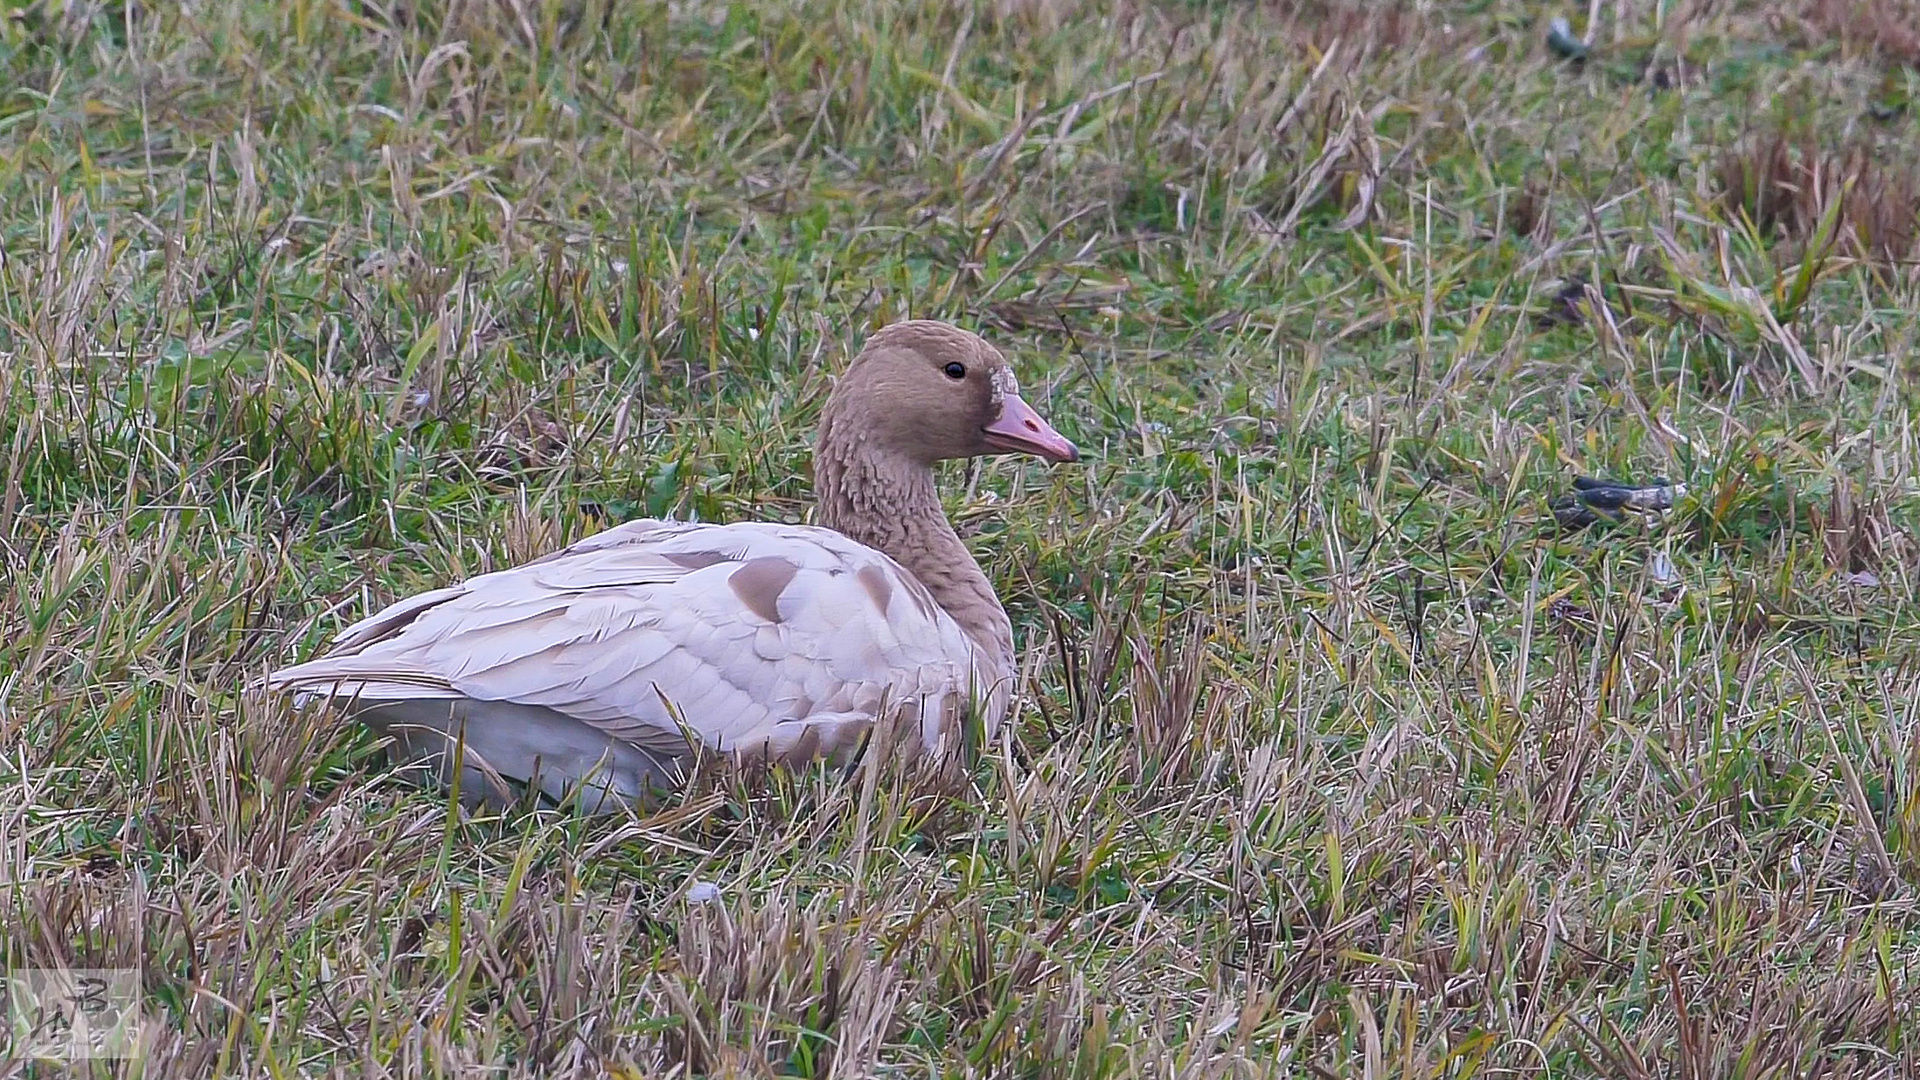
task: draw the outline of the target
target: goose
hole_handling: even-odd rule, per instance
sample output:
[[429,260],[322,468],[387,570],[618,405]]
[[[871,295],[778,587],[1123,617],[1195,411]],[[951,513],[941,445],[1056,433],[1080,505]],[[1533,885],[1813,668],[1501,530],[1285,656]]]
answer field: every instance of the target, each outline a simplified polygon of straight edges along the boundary
[[425,769],[430,782],[458,783],[466,805],[503,807],[532,796],[593,814],[642,809],[678,789],[700,748],[744,762],[849,764],[877,724],[885,724],[898,753],[937,753],[958,745],[970,715],[990,740],[1007,712],[1015,663],[1011,622],[987,578],[946,517],[935,485],[938,461],[1016,452],[1058,463],[1079,461],[1079,451],[1021,398],[1013,370],[999,350],[972,332],[938,321],[909,319],[874,331],[831,391],[819,421],[814,451],[815,525],[631,520],[524,563],[399,600],[341,631],[325,655],[268,673],[268,690],[334,706],[385,737],[393,764]]

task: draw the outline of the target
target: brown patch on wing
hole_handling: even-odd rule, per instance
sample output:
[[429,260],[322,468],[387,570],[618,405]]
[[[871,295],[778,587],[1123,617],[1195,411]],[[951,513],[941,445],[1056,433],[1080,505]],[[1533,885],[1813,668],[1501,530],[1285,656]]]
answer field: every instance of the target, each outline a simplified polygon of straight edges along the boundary
[[689,570],[699,570],[723,562],[730,561],[731,557],[720,551],[670,551],[661,553],[662,557],[675,564]]
[[753,612],[769,622],[778,623],[782,621],[778,608],[779,597],[798,571],[796,565],[782,558],[766,556],[749,560],[727,577],[729,586],[740,600]]
[[881,614],[886,614],[893,590],[893,585],[884,569],[877,564],[869,563],[860,567],[856,574],[857,579]]

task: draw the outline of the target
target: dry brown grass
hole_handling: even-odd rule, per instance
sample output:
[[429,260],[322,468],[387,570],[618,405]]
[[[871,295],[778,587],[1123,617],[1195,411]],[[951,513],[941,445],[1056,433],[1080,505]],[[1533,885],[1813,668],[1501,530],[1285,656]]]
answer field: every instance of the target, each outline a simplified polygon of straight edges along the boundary
[[1815,236],[1830,207],[1838,200],[1836,243],[1842,252],[1857,258],[1904,264],[1917,256],[1916,240],[1920,240],[1920,174],[1909,160],[1857,143],[1840,150],[1824,150],[1813,139],[1796,139],[1778,129],[1751,134],[1722,152],[1716,167],[1722,197],[1730,211],[1743,214],[1767,235],[1777,231],[1802,244]]
[[1845,53],[1920,68],[1920,3],[1915,0],[1802,0],[1797,6],[1791,6],[1778,17],[1802,28],[1809,43],[1817,46],[1836,42]]
[[1288,35],[1301,45],[1310,43],[1316,53],[1324,55],[1337,44],[1345,54],[1341,59],[1350,67],[1365,56],[1409,47],[1431,29],[1429,15],[1418,5],[1400,0],[1367,4],[1352,0],[1271,0],[1265,6]]
[[[1915,131],[1888,124],[1873,157],[1715,136],[1749,127],[1757,85],[1840,123],[1853,57],[1741,50],[1768,13],[1751,5],[1690,4],[1689,79],[1659,93],[1609,77],[1610,24],[1579,71],[1546,53],[1536,6],[1033,4],[218,3],[109,10],[45,3],[1,30],[0,323],[0,966],[136,967],[152,1038],[142,1075],[1221,1077],[1913,1077],[1920,1067],[1920,695],[1913,283],[1910,234],[1877,216],[1911,198],[1892,163],[1916,160]],[[949,473],[950,508],[1013,613],[1021,645],[1020,709],[982,758],[944,772],[704,774],[679,802],[642,821],[472,815],[395,777],[365,733],[240,693],[246,681],[390,598],[548,550],[640,514],[800,520],[815,409],[863,328],[906,311],[988,323],[1051,418],[1088,451],[1072,471],[994,462]],[[1674,517],[1555,531],[1549,502],[1576,474],[1691,484]],[[1835,205],[1855,246],[1802,275],[1806,237]],[[1754,242],[1694,179],[1715,170],[1763,234]],[[1650,5],[1603,5],[1624,36],[1652,32]],[[0,1077],[55,1073],[0,1054]]]

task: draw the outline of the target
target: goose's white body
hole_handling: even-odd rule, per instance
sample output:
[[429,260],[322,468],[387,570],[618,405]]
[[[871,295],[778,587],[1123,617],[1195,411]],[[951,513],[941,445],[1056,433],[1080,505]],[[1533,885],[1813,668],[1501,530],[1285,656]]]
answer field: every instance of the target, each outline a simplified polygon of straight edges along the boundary
[[977,715],[981,736],[992,738],[1006,713],[1015,666],[1012,626],[991,584],[946,517],[935,486],[936,462],[1003,453],[1031,454],[1054,462],[1078,461],[1078,450],[1024,402],[1004,355],[976,335],[944,323],[908,319],[873,332],[822,408],[814,455],[817,522],[832,528],[750,523],[715,525],[640,520],[613,528],[539,560],[397,602],[346,630],[327,656],[269,674],[269,688],[346,701],[356,717],[392,737],[391,756],[460,783],[465,802],[507,803],[529,788],[588,810],[618,809],[680,785],[687,759],[705,748],[742,760],[847,762],[877,727],[893,752],[941,751],[959,744]]
[[635,804],[652,789],[672,790],[696,739],[712,750],[744,758],[845,760],[882,717],[897,723],[899,740],[928,750],[955,743],[970,705],[976,707],[990,737],[1008,706],[1007,681],[923,584],[885,554],[824,528],[757,523],[714,525],[645,520],[614,527],[535,561],[401,600],[344,630],[327,656],[272,673],[270,687],[353,701],[357,717],[393,736],[396,760],[428,763],[446,780],[449,755],[464,751],[461,784],[475,801],[508,801],[523,784],[591,811]]

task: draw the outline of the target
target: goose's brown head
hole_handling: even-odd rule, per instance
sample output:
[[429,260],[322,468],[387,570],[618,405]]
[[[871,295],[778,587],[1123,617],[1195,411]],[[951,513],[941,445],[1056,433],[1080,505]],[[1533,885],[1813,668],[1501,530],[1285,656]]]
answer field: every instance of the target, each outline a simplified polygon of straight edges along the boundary
[[836,387],[827,410],[837,438],[853,439],[924,462],[1005,453],[1027,453],[1055,462],[1078,461],[1078,450],[1020,397],[1013,372],[1001,352],[977,335],[940,321],[910,320],[889,325],[873,334]]

